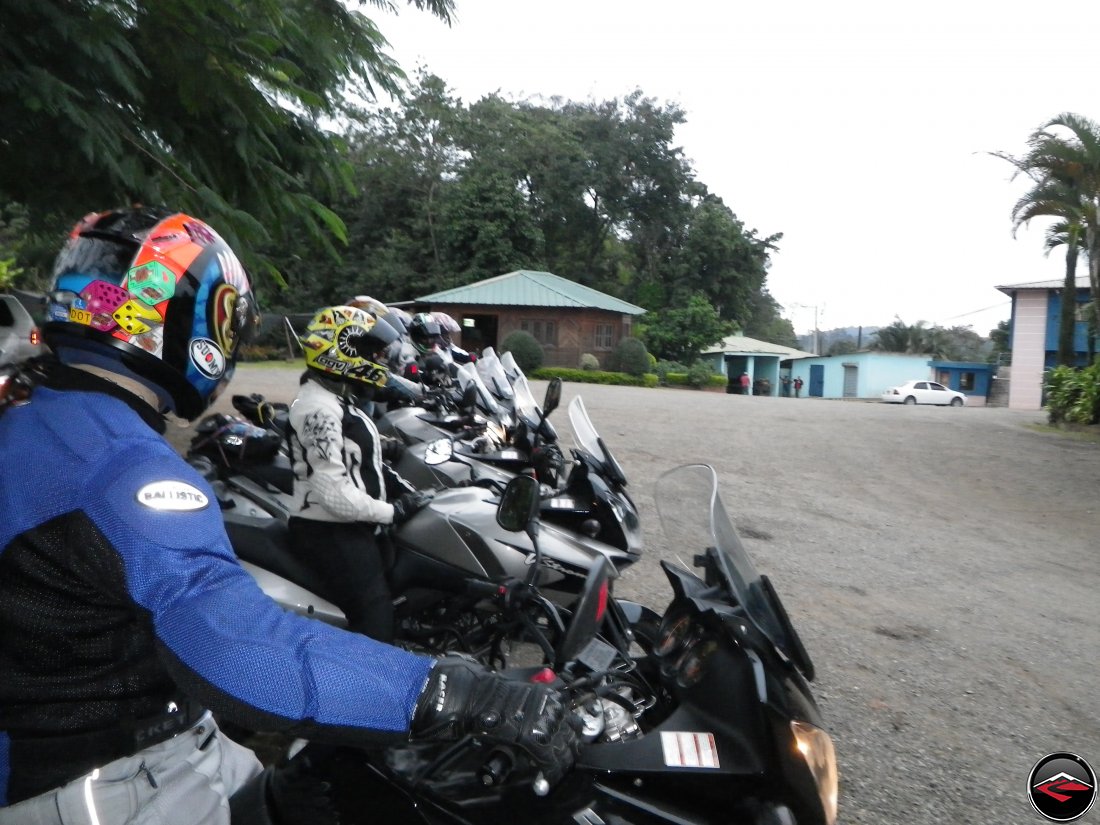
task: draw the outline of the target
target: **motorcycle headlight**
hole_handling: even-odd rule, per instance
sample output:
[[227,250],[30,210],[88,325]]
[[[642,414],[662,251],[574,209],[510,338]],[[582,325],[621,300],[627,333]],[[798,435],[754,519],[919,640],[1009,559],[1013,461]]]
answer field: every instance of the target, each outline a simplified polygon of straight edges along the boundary
[[823,730],[807,723],[799,721],[791,721],[791,727],[798,750],[802,755],[816,783],[824,811],[826,825],[834,825],[837,817],[838,805],[838,773],[834,747],[830,736]]

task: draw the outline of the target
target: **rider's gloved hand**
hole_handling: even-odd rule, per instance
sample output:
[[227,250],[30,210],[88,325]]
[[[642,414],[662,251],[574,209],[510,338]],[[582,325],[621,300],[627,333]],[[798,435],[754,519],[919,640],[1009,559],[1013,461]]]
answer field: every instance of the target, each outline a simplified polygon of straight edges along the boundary
[[400,439],[394,438],[383,438],[382,443],[381,452],[383,460],[391,464],[397,462],[406,451],[406,447]]
[[485,669],[478,663],[455,657],[440,659],[430,673],[428,681],[418,700],[412,723],[412,737],[451,740],[469,734],[498,743],[516,746],[523,749],[551,785],[561,779],[575,761],[577,748],[577,733],[558,692],[545,685],[506,679]]
[[434,493],[427,491],[416,491],[403,494],[395,499],[392,503],[394,511],[393,524],[398,525],[405,522],[426,505],[434,498]]

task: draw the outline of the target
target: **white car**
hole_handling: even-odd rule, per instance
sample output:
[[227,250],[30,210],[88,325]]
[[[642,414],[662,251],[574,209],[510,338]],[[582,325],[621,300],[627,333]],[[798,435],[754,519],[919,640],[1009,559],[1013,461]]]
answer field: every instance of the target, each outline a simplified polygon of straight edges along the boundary
[[944,406],[948,405],[956,407],[966,405],[966,396],[962,393],[948,388],[937,382],[926,380],[910,380],[898,386],[887,389],[881,395],[881,400],[886,403],[913,404],[928,404]]
[[0,365],[22,361],[36,355],[42,354],[45,350],[40,331],[24,306],[14,295],[2,294],[0,298]]

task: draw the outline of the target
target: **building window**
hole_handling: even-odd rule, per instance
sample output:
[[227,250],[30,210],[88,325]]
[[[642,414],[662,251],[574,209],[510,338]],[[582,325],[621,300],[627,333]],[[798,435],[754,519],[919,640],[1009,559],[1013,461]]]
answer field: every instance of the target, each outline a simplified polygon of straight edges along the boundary
[[537,342],[544,346],[557,346],[558,334],[557,322],[548,320],[524,319],[520,323],[520,329],[529,333],[534,337]]
[[598,350],[610,350],[613,345],[613,335],[614,329],[612,324],[596,324],[594,334],[594,348]]
[[959,390],[964,391],[970,391],[974,390],[975,384],[975,372],[960,372]]

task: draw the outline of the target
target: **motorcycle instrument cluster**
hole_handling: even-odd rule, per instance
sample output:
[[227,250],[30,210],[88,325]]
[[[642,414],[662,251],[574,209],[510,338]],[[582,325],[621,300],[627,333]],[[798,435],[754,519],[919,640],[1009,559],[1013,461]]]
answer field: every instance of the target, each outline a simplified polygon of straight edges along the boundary
[[670,610],[662,622],[654,648],[654,654],[662,660],[662,670],[669,678],[674,678],[681,687],[690,687],[698,683],[704,675],[706,662],[719,646],[716,640],[710,637],[696,621],[693,613],[689,610]]

